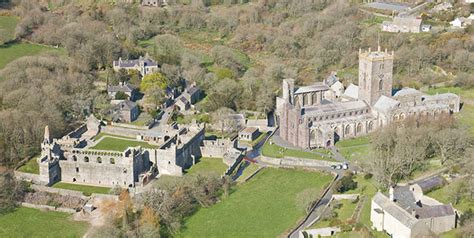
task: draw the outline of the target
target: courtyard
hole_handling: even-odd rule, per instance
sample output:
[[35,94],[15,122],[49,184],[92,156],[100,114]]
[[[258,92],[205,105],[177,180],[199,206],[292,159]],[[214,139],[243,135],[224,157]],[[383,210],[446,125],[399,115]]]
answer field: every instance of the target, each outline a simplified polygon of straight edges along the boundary
[[106,136],[102,136],[98,143],[94,146],[89,149],[102,150],[106,150],[124,152],[127,148],[131,147],[135,147],[140,146],[144,148],[157,148],[159,147],[155,146],[143,141],[138,141],[130,139],[124,139],[116,137],[113,137],[105,135]]

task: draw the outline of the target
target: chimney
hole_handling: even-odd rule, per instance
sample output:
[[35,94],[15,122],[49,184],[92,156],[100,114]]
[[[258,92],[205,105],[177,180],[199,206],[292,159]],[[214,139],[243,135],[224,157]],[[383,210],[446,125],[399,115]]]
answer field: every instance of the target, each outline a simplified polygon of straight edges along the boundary
[[389,191],[389,198],[391,201],[395,201],[394,194],[394,187],[396,186],[390,186]]
[[370,53],[371,52],[371,48],[369,46],[368,52]]
[[382,46],[378,45],[378,52],[381,52],[381,47]]

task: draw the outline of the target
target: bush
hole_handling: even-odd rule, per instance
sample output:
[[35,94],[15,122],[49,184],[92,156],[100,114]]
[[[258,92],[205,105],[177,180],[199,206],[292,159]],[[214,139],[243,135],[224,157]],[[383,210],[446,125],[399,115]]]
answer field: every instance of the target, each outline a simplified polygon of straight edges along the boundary
[[117,92],[115,96],[115,99],[118,100],[126,100],[128,99],[128,95],[126,93],[122,92]]
[[336,192],[342,193],[347,191],[352,190],[357,188],[357,182],[354,181],[352,175],[347,175],[338,181],[337,182],[334,188]]
[[371,179],[373,176],[374,175],[370,173],[366,173],[364,176],[364,179],[367,180]]

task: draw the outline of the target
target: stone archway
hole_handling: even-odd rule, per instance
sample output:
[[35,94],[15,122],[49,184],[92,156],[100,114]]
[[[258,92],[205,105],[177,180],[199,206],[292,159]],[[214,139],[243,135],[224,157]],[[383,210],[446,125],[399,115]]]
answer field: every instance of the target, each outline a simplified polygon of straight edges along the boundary
[[362,133],[362,123],[357,123],[356,130],[356,134],[358,135]]
[[373,123],[374,125],[373,121],[370,121],[367,126],[367,132],[371,132],[374,128],[373,127]]
[[352,134],[352,126],[349,124],[345,126],[344,131],[344,137],[352,136],[353,132]]

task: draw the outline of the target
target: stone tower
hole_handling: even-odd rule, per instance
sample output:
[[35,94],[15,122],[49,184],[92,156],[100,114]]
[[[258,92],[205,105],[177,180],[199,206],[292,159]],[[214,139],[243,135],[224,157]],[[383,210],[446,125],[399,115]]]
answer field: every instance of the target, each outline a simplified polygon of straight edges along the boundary
[[365,101],[370,105],[373,106],[382,95],[390,97],[392,90],[393,64],[394,54],[393,52],[381,51],[379,46],[376,52],[370,50],[366,51],[359,50],[359,99]]
[[289,103],[292,104],[294,103],[294,94],[295,80],[293,79],[284,79],[282,85],[283,95],[282,95],[284,100]]

